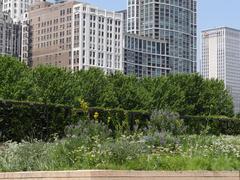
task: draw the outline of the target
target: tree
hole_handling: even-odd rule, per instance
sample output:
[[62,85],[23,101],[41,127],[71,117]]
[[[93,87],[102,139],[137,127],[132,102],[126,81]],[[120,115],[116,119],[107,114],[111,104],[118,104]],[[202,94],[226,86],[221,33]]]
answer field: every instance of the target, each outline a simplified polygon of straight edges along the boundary
[[29,75],[29,70],[27,66],[19,61],[18,59],[12,57],[6,56],[1,56],[0,59],[0,98],[4,99],[8,99],[25,100],[26,98],[27,89],[28,89],[30,85],[28,80],[25,78]]
[[143,85],[142,80],[137,78],[134,76],[127,76],[121,73],[117,73],[115,74],[108,77],[108,78],[113,87],[113,91],[117,100],[118,104],[119,103],[117,107],[130,110],[135,109],[148,109],[149,107],[149,100],[151,99],[151,95]]
[[175,112],[179,112],[179,113],[184,110],[182,106],[185,100],[184,92],[182,90],[180,85],[173,79],[173,75],[166,77],[162,77],[156,78],[154,84],[153,101],[154,109],[158,109],[169,110]]
[[0,57],[0,98],[5,99],[22,100],[26,100],[47,103],[54,103],[71,105],[75,105],[75,99],[81,99],[88,103],[92,107],[100,106],[110,108],[122,108],[128,110],[151,110],[155,109],[160,110],[168,110],[179,113],[181,115],[220,115],[233,116],[233,102],[229,92],[226,90],[223,82],[218,80],[205,80],[198,74],[173,74],[166,76],[151,78],[138,78],[134,76],[127,76],[119,72],[107,76],[101,69],[95,69],[83,70],[73,73],[56,67],[48,66],[40,66],[32,70],[14,58],[8,57]]
[[233,101],[231,96],[227,89],[226,89],[223,81],[212,79],[208,80],[205,80],[204,83],[204,89],[201,93],[201,97],[199,99],[200,103],[201,102],[203,110],[201,114],[208,115],[220,115],[233,116],[234,112],[233,111]]
[[29,93],[28,100],[47,103],[66,104],[71,104],[74,100],[75,94],[74,89],[73,78],[72,73],[60,68],[49,66],[39,66],[31,71],[30,80],[32,84],[32,94],[30,94]]
[[90,69],[86,71],[84,70],[74,73],[74,85],[77,97],[84,99],[84,101],[88,102],[90,106],[94,107],[95,106],[101,106],[102,104],[100,101],[101,97],[105,90],[108,84],[107,78],[103,71],[99,69],[94,68],[90,68]]

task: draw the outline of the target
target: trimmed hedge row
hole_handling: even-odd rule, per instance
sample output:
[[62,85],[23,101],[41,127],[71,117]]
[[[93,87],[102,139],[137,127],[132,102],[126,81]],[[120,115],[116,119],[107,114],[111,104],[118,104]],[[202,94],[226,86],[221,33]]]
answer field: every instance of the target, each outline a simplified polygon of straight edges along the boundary
[[187,127],[187,132],[191,134],[200,134],[205,131],[205,133],[209,134],[218,135],[222,134],[229,135],[240,135],[240,119],[236,118],[221,117],[201,116],[184,116],[183,118],[185,123]]
[[64,136],[64,130],[66,126],[70,124],[72,119],[71,117],[72,113],[72,108],[60,105],[49,105],[37,103],[24,102],[8,101],[0,101],[0,141],[12,140],[15,141],[20,141],[27,138],[32,139],[41,139],[45,140],[50,139],[52,135],[57,134],[61,137]]
[[[223,117],[219,116],[182,116],[181,119],[183,119],[186,127],[186,133],[191,134],[200,134],[205,133],[207,134],[218,135],[222,134],[227,135],[240,135],[240,119],[236,118]],[[115,131],[119,124],[120,125],[131,130],[133,130],[136,125],[140,128],[146,127],[147,123],[150,119],[151,114],[146,111],[128,111],[121,109],[114,109],[94,108],[89,108],[89,115],[90,119],[94,119],[94,115],[97,111],[99,115],[98,120],[105,123],[110,124],[110,128]],[[107,121],[110,116],[110,122]],[[129,126],[124,126],[124,123],[128,125]]]
[[[88,113],[86,114],[79,110],[68,106],[26,102],[6,101],[0,100],[0,142],[9,140],[18,141],[25,139],[35,139],[49,140],[55,133],[60,137],[65,136],[64,131],[66,126],[76,123],[77,121],[87,115],[90,119],[94,119],[98,121],[106,123],[113,131],[118,130],[133,130],[136,128],[145,128],[150,118],[150,113],[146,111],[128,111],[121,109],[89,108]],[[222,134],[231,135],[240,135],[240,120],[235,118],[217,117],[189,116],[182,117],[187,127],[187,133],[192,134],[200,134],[203,132],[216,135]]]

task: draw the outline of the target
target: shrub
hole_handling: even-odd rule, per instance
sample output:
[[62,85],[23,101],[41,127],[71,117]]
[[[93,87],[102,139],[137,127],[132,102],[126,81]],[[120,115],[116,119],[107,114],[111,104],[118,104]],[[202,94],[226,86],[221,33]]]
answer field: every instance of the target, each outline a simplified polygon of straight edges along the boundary
[[133,138],[135,137],[127,136],[121,136],[120,138],[116,139],[110,139],[102,144],[101,150],[104,152],[108,152],[105,156],[104,158],[111,164],[119,164],[121,165],[128,161],[136,160],[138,158],[142,155],[145,154],[149,153],[150,151],[149,147],[142,141],[138,141]]
[[[240,133],[240,119],[235,118],[231,118],[218,116],[215,117],[211,116],[184,116],[184,121],[187,126],[187,132],[191,134],[200,134],[203,132],[207,133],[208,134],[218,135],[222,134],[229,135],[239,135]],[[206,130],[207,128],[207,132]]]
[[164,147],[168,147],[170,149],[175,149],[175,148],[179,143],[179,138],[176,137],[169,133],[163,132],[151,132],[147,134],[148,135],[143,136],[143,141],[147,144],[154,147],[158,147],[159,146]]
[[[149,119],[149,114],[147,111],[139,110],[140,111],[132,110],[114,109],[98,108],[100,107],[96,108],[89,108],[88,115],[90,119],[94,119],[100,122],[107,124],[110,129],[114,132],[120,132],[120,133],[132,131],[134,130],[137,125],[137,129],[142,129],[146,126]],[[94,116],[97,112],[98,116],[96,119]],[[81,116],[81,112],[77,113]]]
[[79,137],[86,138],[86,139],[98,136],[99,138],[104,139],[110,136],[112,132],[104,123],[95,121],[93,120],[79,120],[77,124],[75,125],[71,125],[66,127],[65,132],[66,137]]
[[0,167],[1,171],[30,171],[42,169],[42,170],[46,170],[47,165],[48,166],[50,167],[53,162],[48,157],[49,153],[53,151],[52,150],[53,144],[47,143],[45,143],[40,141],[24,142],[24,141],[20,143],[13,142],[9,142],[5,143],[5,150],[1,152],[0,161]]
[[182,134],[185,129],[188,134],[200,134],[205,133],[219,135],[219,134],[234,135],[240,134],[240,120],[236,118],[218,117],[192,116],[183,116],[180,118],[178,114],[165,111],[154,111],[151,117],[147,111],[128,111],[121,109],[89,108],[86,112],[69,106],[28,102],[20,102],[5,100],[0,100],[0,141],[8,141],[6,140],[20,141],[26,139],[35,139],[47,140],[51,139],[55,136],[64,137],[65,133],[64,131],[67,126],[76,124],[80,120],[93,120],[104,124],[109,127],[114,135],[120,135],[127,132],[131,133],[137,130],[151,129],[154,133],[156,130],[162,132],[166,131],[175,134]]
[[46,140],[51,139],[52,135],[56,134],[60,137],[64,137],[64,130],[66,126],[73,123],[72,111],[71,107],[64,106],[60,105],[55,105],[35,103],[24,102],[6,101],[0,101],[0,141],[5,141],[10,140],[17,141],[21,141],[25,139],[36,139],[34,138]]
[[19,143],[11,142],[5,143],[3,148],[0,149],[0,171],[23,171],[64,170],[96,169],[112,169],[143,170],[229,170],[239,170],[240,164],[240,138],[237,136],[210,136],[188,135],[180,136],[178,144],[173,140],[173,136],[168,135],[168,144],[151,145],[142,139],[142,134],[132,136],[122,136],[115,139],[111,138],[101,139],[93,136],[91,141],[86,142],[80,137],[72,137],[48,143],[40,141],[24,142]]
[[[115,132],[116,131],[123,131],[128,129],[128,125],[126,121],[125,112],[123,109],[114,109],[96,108],[89,108],[88,115],[90,119],[105,123],[106,124],[107,124],[110,129]],[[97,119],[96,117],[96,112],[98,115]]]
[[184,121],[180,119],[180,117],[177,113],[173,113],[168,111],[160,111],[156,110],[154,111],[153,111],[148,125],[149,127],[149,129],[151,129],[154,131],[164,132],[168,132],[176,135],[179,134],[183,134],[186,128],[185,129]]

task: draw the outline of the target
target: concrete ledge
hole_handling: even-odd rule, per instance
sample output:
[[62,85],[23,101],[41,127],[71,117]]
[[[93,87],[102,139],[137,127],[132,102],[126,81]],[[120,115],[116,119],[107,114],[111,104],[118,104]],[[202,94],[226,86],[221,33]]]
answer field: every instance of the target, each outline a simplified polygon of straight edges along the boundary
[[0,180],[240,180],[240,172],[236,171],[232,172],[210,172],[206,171],[198,172],[175,172],[149,171],[122,171],[90,170],[85,170],[81,171],[57,171],[51,172],[53,171],[41,172],[24,172],[4,173],[0,173]]

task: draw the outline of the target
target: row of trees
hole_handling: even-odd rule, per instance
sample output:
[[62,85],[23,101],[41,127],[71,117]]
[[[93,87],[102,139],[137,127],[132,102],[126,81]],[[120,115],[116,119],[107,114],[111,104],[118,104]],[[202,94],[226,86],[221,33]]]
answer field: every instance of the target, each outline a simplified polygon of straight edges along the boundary
[[91,69],[87,71],[81,71],[74,73],[63,70],[55,67],[41,66],[34,69],[29,68],[15,59],[8,57],[0,57],[0,98],[5,99],[11,99],[23,101],[33,101],[47,103],[54,103],[70,105],[74,105],[77,99],[82,99],[89,103],[91,107],[121,108],[131,110],[141,110],[166,109],[177,112],[181,114],[196,115],[222,115],[233,116],[233,104],[232,99],[225,87],[223,81],[213,80],[204,80],[199,74],[181,74],[158,77],[159,78],[145,78],[139,79],[133,76],[126,76],[121,73],[117,73],[113,75],[105,75],[100,69]]

